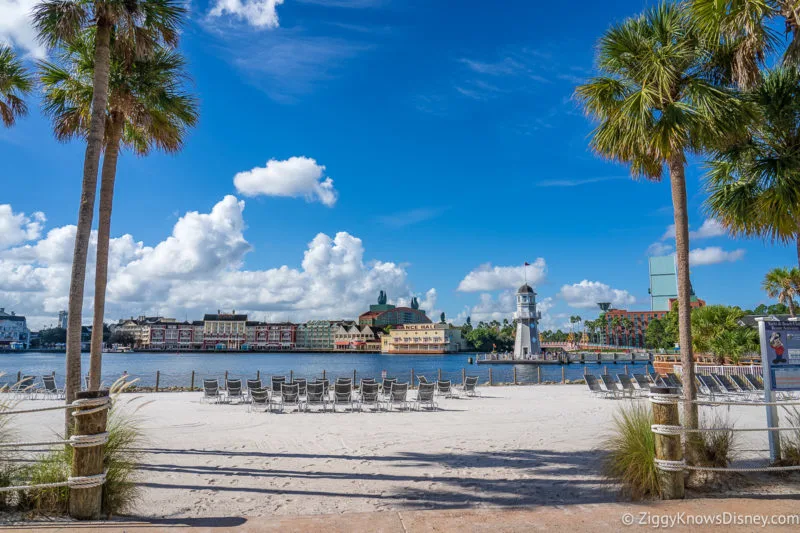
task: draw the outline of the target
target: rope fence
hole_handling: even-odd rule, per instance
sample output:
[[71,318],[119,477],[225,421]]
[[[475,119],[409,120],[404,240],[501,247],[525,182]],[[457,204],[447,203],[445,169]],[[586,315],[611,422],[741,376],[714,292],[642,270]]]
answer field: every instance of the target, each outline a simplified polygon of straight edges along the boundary
[[[650,392],[649,401],[653,406],[654,422],[651,426],[651,431],[661,440],[656,443],[656,452],[655,465],[660,471],[669,474],[668,480],[671,485],[667,492],[671,497],[683,497],[683,483],[682,472],[687,471],[720,472],[735,472],[740,473],[794,471],[800,470],[800,465],[736,467],[716,467],[687,464],[681,453],[680,438],[684,435],[717,432],[800,432],[799,426],[751,427],[740,428],[728,427],[688,428],[680,425],[680,418],[678,407],[682,399],[680,395],[663,392],[669,389],[663,389],[659,392]],[[691,402],[701,406],[789,406],[800,405],[800,402],[784,401],[757,402],[694,400]],[[675,484],[681,485],[675,490]]]

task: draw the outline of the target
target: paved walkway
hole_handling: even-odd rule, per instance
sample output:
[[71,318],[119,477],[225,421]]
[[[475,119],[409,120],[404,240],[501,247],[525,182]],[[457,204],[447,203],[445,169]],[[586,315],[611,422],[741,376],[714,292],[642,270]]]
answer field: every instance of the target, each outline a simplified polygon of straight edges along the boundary
[[[448,533],[486,532],[496,533],[542,531],[567,531],[574,533],[597,531],[646,531],[658,528],[673,531],[714,531],[735,532],[768,531],[800,531],[800,496],[779,498],[763,498],[698,499],[666,502],[589,504],[525,508],[459,509],[419,511],[397,511],[292,517],[288,516],[252,519],[233,517],[164,520],[143,522],[122,520],[92,523],[40,523],[23,526],[0,527],[17,531],[68,532],[95,532],[99,531],[147,533],[165,531],[172,533],[237,531],[250,532],[273,531],[283,533],[317,531],[328,533],[402,533],[425,532]],[[768,525],[763,528],[761,522],[752,522],[755,515],[771,520],[784,521],[785,525]],[[719,520],[716,524],[695,525],[700,520]],[[739,520],[739,525],[730,522]]]

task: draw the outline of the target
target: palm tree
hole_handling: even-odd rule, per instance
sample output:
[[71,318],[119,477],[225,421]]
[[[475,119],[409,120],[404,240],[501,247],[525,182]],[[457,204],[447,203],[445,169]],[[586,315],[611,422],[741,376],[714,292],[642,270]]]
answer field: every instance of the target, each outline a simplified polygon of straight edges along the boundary
[[[122,144],[141,156],[149,154],[155,148],[169,153],[181,150],[187,129],[197,122],[197,105],[194,98],[182,91],[181,83],[187,79],[184,60],[179,54],[166,47],[157,47],[152,52],[137,59],[133,57],[120,59],[112,52],[111,71],[100,197],[92,340],[90,366],[90,387],[99,387],[102,356],[102,336],[108,268],[109,239],[117,159]],[[52,118],[57,137],[64,141],[85,135],[91,109],[94,41],[93,32],[85,32],[82,36],[71,43],[59,55],[59,64],[42,62],[41,77],[44,88],[45,110]]]
[[6,127],[14,126],[17,117],[27,115],[27,106],[22,98],[33,89],[33,81],[24,68],[21,62],[16,56],[11,48],[0,44],[0,118]]
[[696,428],[698,423],[691,337],[688,217],[685,178],[686,161],[689,154],[701,152],[730,135],[740,120],[744,108],[729,90],[715,85],[713,71],[708,63],[711,56],[683,4],[661,3],[637,17],[628,19],[608,30],[599,42],[598,63],[601,74],[577,88],[576,93],[589,115],[599,121],[591,142],[593,149],[603,157],[630,165],[633,177],[660,181],[666,167],[670,178],[676,236],[680,338],[683,371],[690,386],[684,388],[684,409],[687,427]]
[[795,305],[794,298],[800,295],[800,269],[796,268],[775,268],[767,273],[762,283],[762,287],[770,298],[777,298],[780,303],[788,306],[789,310],[790,316],[795,317]]
[[[81,342],[80,337],[86,265],[96,192],[99,161],[105,137],[105,132],[112,38],[113,33],[115,48],[120,55],[140,57],[148,53],[160,43],[175,47],[179,37],[178,27],[186,10],[177,0],[44,0],[33,9],[33,22],[41,40],[52,48],[63,46],[75,41],[85,29],[95,29],[95,37],[92,103],[87,132],[80,201],[69,292],[67,339],[65,397],[66,402],[70,403],[80,389],[81,370],[80,365]],[[66,415],[66,429],[69,434],[71,427],[71,417]]]
[[797,69],[784,67],[767,72],[761,84],[742,96],[753,106],[756,116],[744,140],[716,151],[708,165],[707,188],[709,195],[706,201],[706,208],[735,235],[756,236],[775,242],[796,244],[798,264],[800,264],[800,73]]
[[761,69],[765,64],[766,59],[778,52],[781,41],[779,34],[775,29],[775,21],[780,18],[784,19],[785,33],[791,33],[791,39],[783,54],[783,63],[787,65],[797,65],[800,60],[800,39],[797,38],[800,18],[800,4],[795,0],[727,0],[723,2],[716,0],[690,0],[689,5],[693,18],[704,37],[719,44],[715,60],[722,78],[744,89],[754,88],[761,80]]
[[633,332],[633,322],[627,317],[622,318],[622,326],[624,330],[625,336],[625,345],[630,347],[631,343],[631,339],[630,338]]
[[614,340],[614,345],[619,347],[619,330],[621,326],[621,318],[618,316],[613,316],[611,320],[611,330],[613,334]]

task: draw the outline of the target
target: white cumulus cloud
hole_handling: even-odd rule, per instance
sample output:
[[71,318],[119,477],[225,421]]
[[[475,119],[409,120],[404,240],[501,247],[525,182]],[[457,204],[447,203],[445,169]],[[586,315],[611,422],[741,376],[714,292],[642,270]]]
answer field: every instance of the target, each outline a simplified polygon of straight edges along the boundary
[[14,213],[9,204],[0,204],[0,249],[1,249],[27,241],[33,240],[39,237],[46,218],[44,214],[40,212],[35,212],[31,216],[27,216],[23,213]]
[[[688,232],[690,240],[695,239],[703,239],[724,236],[728,234],[727,230],[724,227],[717,219],[710,218],[703,221],[701,227],[696,230]],[[661,240],[675,239],[675,225],[671,224],[667,228],[665,232],[662,236]]]
[[279,26],[279,20],[277,12],[277,6],[283,4],[284,0],[217,0],[209,13],[210,17],[221,17],[227,15],[233,16],[246,22],[250,25],[257,28],[275,28]]
[[40,0],[0,0],[0,44],[7,44],[21,49],[35,58],[40,59],[46,57],[46,48],[37,40],[36,33],[32,25],[31,16],[32,9],[38,4]]
[[325,166],[317,164],[314,159],[305,157],[292,157],[282,161],[273,159],[269,160],[265,167],[257,167],[250,170],[237,173],[234,178],[234,184],[238,192],[248,196],[264,195],[268,196],[303,197],[308,201],[317,201],[329,207],[334,206],[339,195],[334,188],[332,178],[324,176]]
[[636,299],[627,290],[615,289],[606,284],[596,281],[582,280],[581,282],[569,285],[563,285],[558,295],[561,298],[570,306],[576,308],[597,308],[598,302],[609,302],[615,307],[626,306],[635,303]]
[[[490,291],[504,289],[517,288],[523,284],[525,277],[525,266],[493,266],[489,263],[485,263],[467,274],[458,286],[458,290],[464,292]],[[546,261],[542,258],[537,258],[527,269],[527,279],[529,284],[536,285],[546,278]]]
[[701,265],[709,265],[727,262],[733,262],[741,260],[745,254],[745,249],[738,249],[731,251],[724,250],[720,247],[707,247],[694,249],[690,251],[689,256],[690,264],[698,266]]
[[[156,314],[178,318],[200,319],[203,313],[220,309],[236,309],[260,320],[354,319],[372,303],[381,289],[393,294],[410,294],[405,267],[394,262],[366,259],[362,240],[344,231],[331,236],[321,233],[312,238],[298,266],[285,265],[261,270],[249,270],[243,267],[245,256],[252,248],[245,237],[244,202],[227,195],[207,213],[188,212],[177,221],[170,236],[150,247],[127,234],[111,239],[106,321],[112,321],[133,315]],[[0,300],[6,308],[27,316],[33,329],[53,324],[58,310],[66,310],[75,226],[54,227],[37,240],[0,251]],[[91,312],[96,236],[93,232],[90,244],[84,322],[88,321]],[[436,306],[436,290],[431,288],[419,302],[425,310]]]
[[655,242],[650,245],[647,250],[646,253],[647,256],[659,256],[668,255],[674,253],[674,247],[670,244],[665,243],[661,242]]

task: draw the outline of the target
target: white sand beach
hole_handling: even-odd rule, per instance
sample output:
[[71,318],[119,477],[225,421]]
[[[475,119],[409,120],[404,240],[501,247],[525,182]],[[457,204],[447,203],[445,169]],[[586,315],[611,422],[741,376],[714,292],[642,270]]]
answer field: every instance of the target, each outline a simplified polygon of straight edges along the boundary
[[[610,425],[615,408],[622,402],[593,398],[583,385],[555,385],[551,386],[481,387],[483,398],[440,399],[440,410],[433,412],[274,413],[248,412],[245,405],[200,404],[201,393],[162,393],[121,396],[122,408],[143,404],[137,415],[145,434],[139,481],[144,485],[144,497],[134,514],[144,517],[167,518],[296,515],[410,509],[579,504],[618,501],[618,489],[600,476],[599,441]],[[63,413],[57,411],[20,416],[16,428],[24,439],[50,436],[61,427]],[[738,426],[764,427],[764,407],[722,408]],[[766,435],[759,433],[742,434],[739,446],[742,457],[768,459]],[[736,485],[747,494],[772,491],[799,493],[796,478],[776,484]],[[27,400],[23,405],[42,406],[52,402]]]

